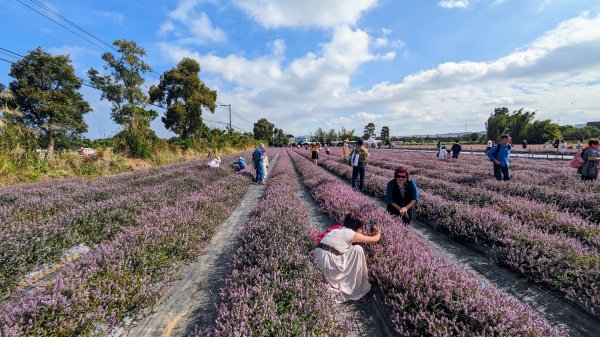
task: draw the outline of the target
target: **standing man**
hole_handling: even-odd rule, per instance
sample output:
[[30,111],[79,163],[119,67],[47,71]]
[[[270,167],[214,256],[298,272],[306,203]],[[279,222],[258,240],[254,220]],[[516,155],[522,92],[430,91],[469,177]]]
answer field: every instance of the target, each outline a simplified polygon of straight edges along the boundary
[[461,144],[460,146],[459,141],[458,138],[455,142],[455,144],[453,144],[451,148],[452,154],[452,159],[458,159],[458,157],[462,149]]
[[264,145],[265,144],[261,143],[252,154],[253,163],[255,167],[256,171],[256,176],[255,183],[260,184],[264,184],[264,172],[262,163],[263,161],[263,157]]
[[[352,156],[358,156],[356,167],[353,160],[352,186],[355,191],[358,189],[361,193],[364,192],[365,177],[366,171],[366,167],[368,154],[368,150],[364,146],[364,142],[362,138],[357,138],[357,147],[352,151]],[[359,175],[360,177],[359,183],[357,187],[357,182]]]
[[501,137],[500,142],[493,147],[488,151],[488,155],[489,159],[493,162],[494,168],[494,174],[497,180],[502,180],[506,181],[510,180],[509,169],[509,161],[510,151],[512,147],[512,144],[510,144],[511,138],[508,134],[503,134]]

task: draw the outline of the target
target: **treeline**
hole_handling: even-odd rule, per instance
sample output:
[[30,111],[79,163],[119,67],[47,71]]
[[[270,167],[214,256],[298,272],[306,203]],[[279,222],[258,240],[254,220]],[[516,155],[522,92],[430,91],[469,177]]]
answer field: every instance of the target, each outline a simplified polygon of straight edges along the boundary
[[499,140],[501,134],[506,133],[510,134],[514,142],[520,143],[525,140],[529,143],[535,143],[539,144],[560,139],[575,141],[584,141],[587,139],[600,136],[600,129],[593,126],[588,126],[581,128],[576,128],[571,125],[560,126],[549,119],[545,120],[534,120],[535,115],[535,111],[526,111],[522,109],[510,113],[508,108],[503,107],[495,109],[486,122],[486,127],[488,138],[491,139]]
[[[117,52],[113,54],[106,51],[101,57],[105,63],[102,72],[92,68],[87,71],[89,83],[76,76],[69,55],[53,56],[39,47],[13,63],[9,74],[13,79],[8,85],[0,84],[0,164],[18,160],[28,162],[40,159],[35,150],[41,148],[45,149],[45,160],[53,161],[57,149],[70,150],[82,147],[110,147],[123,156],[136,158],[151,159],[160,151],[171,151],[195,149],[201,152],[217,152],[224,148],[249,148],[256,143],[251,133],[242,133],[232,130],[209,129],[201,116],[207,112],[214,113],[216,107],[217,91],[209,89],[200,79],[200,66],[197,61],[189,58],[182,59],[177,66],[160,75],[159,84],[151,87],[147,93],[142,88],[145,82],[144,75],[154,71],[144,60],[146,52],[133,41],[117,40],[113,43]],[[93,109],[79,91],[84,84],[100,91],[101,99],[111,103],[110,118],[123,129],[111,138],[93,141],[82,136],[89,129],[83,117]],[[178,135],[167,141],[159,139],[149,124],[160,115],[155,108],[165,109],[161,119],[167,129]]]

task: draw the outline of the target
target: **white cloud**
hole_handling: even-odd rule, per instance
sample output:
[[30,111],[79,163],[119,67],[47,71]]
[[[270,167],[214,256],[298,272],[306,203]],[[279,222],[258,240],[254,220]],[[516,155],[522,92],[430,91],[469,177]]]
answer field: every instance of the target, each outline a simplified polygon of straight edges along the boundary
[[276,39],[278,40],[275,40],[270,43],[270,47],[272,51],[272,53],[275,57],[279,58],[283,56],[286,48],[285,41],[281,39]]
[[383,117],[383,115],[370,113],[366,112],[359,112],[354,114],[353,113],[350,117],[354,120],[361,121],[374,121],[379,119]]
[[169,20],[160,25],[159,30],[159,36],[164,37],[169,33],[174,31],[175,30],[175,26],[172,21]]
[[600,29],[600,16],[592,17],[585,13],[577,17],[563,22],[528,45],[506,56],[485,62],[445,62],[434,68],[408,75],[400,81],[378,83],[363,91],[352,86],[352,78],[363,63],[391,58],[393,54],[376,55],[369,50],[375,40],[364,31],[344,26],[335,29],[331,40],[315,50],[293,60],[287,65],[282,64],[279,51],[283,52],[285,45],[277,39],[271,43],[271,52],[263,57],[250,59],[237,55],[222,57],[210,54],[204,55],[166,43],[161,50],[176,62],[183,56],[195,57],[200,62],[204,76],[209,73],[216,83],[222,83],[234,88],[219,92],[219,99],[226,99],[240,117],[253,121],[260,117],[266,117],[284,130],[298,135],[313,132],[317,127],[340,128],[362,130],[367,120],[375,122],[377,128],[388,124],[393,135],[458,131],[464,130],[466,123],[469,131],[482,131],[484,122],[495,107],[506,106],[513,111],[525,107],[538,110],[536,117],[540,119],[554,118],[559,111],[563,122],[575,123],[598,118],[597,94],[600,90],[600,62]]
[[442,0],[437,4],[441,7],[446,8],[467,8],[469,5],[469,0]]
[[121,24],[125,21],[125,17],[122,13],[106,11],[101,11],[103,12],[97,12],[97,15],[108,19],[116,23]]
[[318,0],[234,0],[235,4],[261,25],[272,28],[279,27],[309,26],[326,27],[332,27],[347,24],[353,25],[358,20],[362,13],[376,4],[378,0],[355,0],[351,1],[343,0],[330,0],[326,1]]
[[179,44],[206,44],[210,42],[217,42],[222,43],[228,40],[226,33],[221,29],[213,26],[213,23],[205,12],[196,12],[196,6],[203,1],[199,0],[183,0],[176,9],[169,13],[170,19],[161,24],[158,32],[158,36],[165,37],[171,34],[176,38]]

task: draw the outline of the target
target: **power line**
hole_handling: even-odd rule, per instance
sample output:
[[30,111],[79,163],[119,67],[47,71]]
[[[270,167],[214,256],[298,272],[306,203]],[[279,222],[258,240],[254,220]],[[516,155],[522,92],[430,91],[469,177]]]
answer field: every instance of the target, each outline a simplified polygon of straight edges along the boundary
[[[113,50],[118,52],[119,50],[115,48],[111,45],[96,36],[87,30],[78,25],[77,24],[36,0],[30,0],[35,4],[42,8],[44,10],[61,19],[82,32],[87,35],[112,49]],[[28,5],[21,0],[17,0],[18,2],[39,14],[86,41],[99,48],[105,51],[110,53],[110,51],[102,46],[72,30],[67,27],[59,22],[48,16],[36,9]],[[159,79],[155,76],[151,74],[153,73],[159,76],[162,75],[157,72],[153,70],[150,70],[151,76],[157,79]]]
[[0,50],[1,50],[14,55],[20,57],[24,57],[24,56],[17,53],[4,48],[1,48],[0,46]]
[[70,24],[74,27],[101,43],[116,51],[119,51],[111,45],[90,32],[57,12],[37,0],[31,0],[33,3],[39,6],[63,20]]
[[20,0],[17,0],[18,2],[34,11],[60,26],[67,30],[83,39],[99,48],[108,52],[108,50],[94,42],[81,35],[55,20],[41,12],[34,8],[28,5]]
[[4,61],[9,63],[14,64],[15,62],[2,58],[0,58],[1,61]]

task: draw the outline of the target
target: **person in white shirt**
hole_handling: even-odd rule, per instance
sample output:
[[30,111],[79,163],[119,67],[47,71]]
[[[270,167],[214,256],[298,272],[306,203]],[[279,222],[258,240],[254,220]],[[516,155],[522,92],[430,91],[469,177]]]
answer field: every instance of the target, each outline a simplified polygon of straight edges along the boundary
[[216,157],[218,158],[212,159],[212,160],[208,162],[208,167],[211,168],[217,168],[219,167],[221,162],[220,157]]
[[442,159],[446,159],[447,155],[447,151],[444,145],[442,145],[439,150],[437,156],[438,158]]
[[355,214],[349,213],[344,220],[344,227],[332,230],[322,238],[314,252],[314,259],[318,269],[322,271],[330,287],[335,293],[335,298],[337,302],[345,302],[349,300],[358,300],[369,292],[371,288],[368,278],[368,272],[364,250],[360,245],[353,245],[353,243],[377,243],[381,237],[380,228],[374,228],[372,236],[363,235],[363,229],[364,225]]

